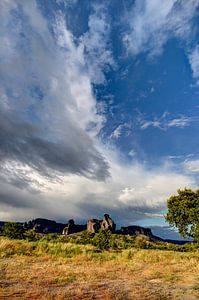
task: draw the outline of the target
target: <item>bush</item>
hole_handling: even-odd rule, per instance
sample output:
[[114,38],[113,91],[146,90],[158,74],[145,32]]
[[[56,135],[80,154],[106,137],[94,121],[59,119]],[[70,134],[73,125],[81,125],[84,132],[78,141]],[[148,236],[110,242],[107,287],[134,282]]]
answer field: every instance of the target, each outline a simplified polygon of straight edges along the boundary
[[93,240],[94,234],[92,233],[90,233],[86,230],[82,232],[81,235],[76,241],[78,244],[85,244],[83,245],[89,244],[93,244]]
[[24,237],[24,230],[23,225],[15,222],[6,222],[3,227],[2,229],[2,233],[3,235],[13,239],[23,239]]
[[145,249],[147,249],[149,244],[149,239],[147,237],[143,236],[139,235],[141,236],[136,236],[134,245],[135,245],[136,248]]
[[92,240],[92,244],[98,248],[102,250],[106,250],[112,247],[112,235],[110,231],[106,230],[101,230],[100,232],[95,234],[94,238]]
[[28,240],[29,241],[36,241],[40,239],[40,235],[37,233],[32,229],[25,231],[24,234],[24,238]]

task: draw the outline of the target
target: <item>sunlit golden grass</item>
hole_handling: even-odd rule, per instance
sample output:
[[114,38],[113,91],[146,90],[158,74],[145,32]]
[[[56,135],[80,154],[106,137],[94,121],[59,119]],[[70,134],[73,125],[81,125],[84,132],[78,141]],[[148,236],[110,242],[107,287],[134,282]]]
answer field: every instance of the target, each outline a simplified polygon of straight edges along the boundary
[[134,248],[118,252],[114,251],[108,251],[98,252],[93,246],[87,245],[86,246],[67,243],[37,242],[32,242],[12,240],[4,238],[0,238],[0,299],[109,299],[135,299],[139,300],[146,299],[183,299],[187,300],[195,299],[199,299],[199,252],[188,253],[156,250],[140,250]]

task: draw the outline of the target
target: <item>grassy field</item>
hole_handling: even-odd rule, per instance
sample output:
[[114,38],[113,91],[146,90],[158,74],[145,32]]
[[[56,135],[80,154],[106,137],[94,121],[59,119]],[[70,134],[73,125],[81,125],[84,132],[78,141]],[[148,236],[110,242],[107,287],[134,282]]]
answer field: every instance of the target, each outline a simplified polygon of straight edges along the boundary
[[134,248],[118,251],[111,250],[107,251],[99,251],[95,246],[87,245],[78,245],[73,243],[44,241],[30,242],[23,240],[11,240],[4,237],[0,237],[0,299],[107,299],[133,299],[137,300],[148,299],[184,299],[186,300],[199,299],[199,252],[182,252],[159,250],[138,249]]

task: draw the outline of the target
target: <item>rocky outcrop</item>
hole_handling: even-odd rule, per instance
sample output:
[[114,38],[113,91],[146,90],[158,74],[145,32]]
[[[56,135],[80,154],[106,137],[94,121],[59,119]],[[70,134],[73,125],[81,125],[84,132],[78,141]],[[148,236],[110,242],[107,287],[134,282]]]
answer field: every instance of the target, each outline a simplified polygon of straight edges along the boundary
[[80,231],[86,230],[87,225],[86,227],[86,225],[81,225],[75,224],[74,220],[72,219],[71,218],[68,222],[68,223],[64,228],[62,232],[63,235],[69,235],[75,233],[82,232]]
[[116,226],[116,225],[112,219],[108,214],[104,214],[104,218],[101,220],[96,219],[92,219],[88,220],[87,225],[87,231],[91,233],[97,233],[101,230],[109,230],[113,233],[115,232]]
[[140,226],[132,225],[134,226],[121,227],[120,233],[126,235],[144,235],[149,237],[150,238],[154,237],[153,236],[152,232],[150,228],[145,228]]
[[104,214],[104,217],[101,223],[101,229],[104,230],[109,230],[113,233],[115,232],[116,226],[116,225],[112,219],[108,214]]
[[56,223],[55,221],[42,218],[38,218],[24,223],[24,228],[25,230],[32,229],[36,231],[34,232],[41,233],[61,233],[65,225],[60,223]]
[[67,224],[56,223],[55,221],[42,218],[38,218],[24,223],[24,230],[33,229],[37,232],[45,234],[46,233],[56,233],[66,235],[74,234],[82,231],[87,229],[87,231],[94,234],[99,232],[101,230],[109,230],[113,233],[117,232],[115,233],[126,235],[143,235],[149,237],[151,241],[159,239],[153,235],[150,228],[146,228],[139,226],[134,225],[134,226],[121,227],[121,229],[116,231],[116,225],[112,218],[108,214],[104,214],[103,220],[96,219],[92,219],[88,220],[87,225],[79,225],[74,223],[76,222],[72,219],[69,220]]
[[91,233],[98,233],[101,228],[101,222],[103,221],[96,219],[89,219],[87,223],[87,231]]
[[74,228],[75,224],[74,220],[72,219],[71,218],[68,222],[68,223],[64,228],[62,232],[63,235],[68,235],[72,233],[73,233]]

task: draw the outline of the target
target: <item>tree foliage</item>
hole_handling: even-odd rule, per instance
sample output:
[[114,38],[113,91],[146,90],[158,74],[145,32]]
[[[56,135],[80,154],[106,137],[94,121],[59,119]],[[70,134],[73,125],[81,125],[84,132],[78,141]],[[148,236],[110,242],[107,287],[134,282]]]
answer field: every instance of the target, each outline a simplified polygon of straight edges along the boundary
[[172,196],[167,200],[168,212],[166,216],[165,217],[166,221],[171,225],[176,227],[181,235],[184,237],[191,237],[197,240],[199,240],[199,190],[193,191],[190,189],[184,188],[186,189],[180,189],[177,191],[179,195]]
[[10,238],[17,239],[22,239],[24,236],[24,232],[23,225],[15,222],[6,222],[3,227],[2,229],[2,233],[5,237],[6,236]]

